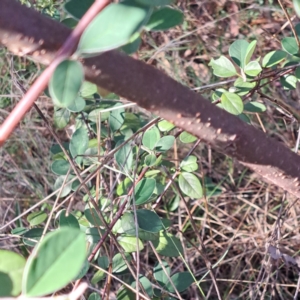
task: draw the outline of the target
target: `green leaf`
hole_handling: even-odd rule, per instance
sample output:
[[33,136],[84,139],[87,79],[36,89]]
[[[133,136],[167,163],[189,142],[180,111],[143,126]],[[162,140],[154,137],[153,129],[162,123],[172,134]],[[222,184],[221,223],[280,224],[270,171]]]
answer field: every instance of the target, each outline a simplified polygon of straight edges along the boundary
[[52,99],[55,105],[59,107],[65,108],[69,106],[74,102],[78,95],[80,88],[82,84],[84,75],[83,74],[83,68],[81,64],[77,61],[65,60],[58,65],[51,78],[49,84],[49,91]]
[[91,244],[95,244],[99,242],[104,231],[98,227],[90,227],[86,229],[85,233],[86,237],[86,241],[87,241]]
[[[255,82],[246,82],[241,78],[239,77],[234,83],[235,93],[239,95],[239,96],[243,96],[249,93],[255,86]],[[230,90],[231,92],[231,89]]]
[[137,2],[144,5],[153,6],[160,6],[172,4],[175,1],[173,0],[136,0],[136,2]]
[[161,231],[160,233],[159,240],[154,242],[153,243],[155,247],[155,248],[160,255],[163,255],[169,257],[174,257],[178,256],[183,253],[183,248],[179,239],[172,235],[172,234]]
[[83,0],[85,1],[79,0],[71,0],[64,5],[64,9],[71,15],[77,19],[81,19],[82,17],[94,2],[94,0]]
[[145,28],[147,30],[155,31],[166,30],[178,25],[182,24],[184,17],[182,12],[176,9],[173,9],[169,7],[163,7],[153,12]]
[[81,97],[77,97],[67,108],[70,112],[79,112],[83,111],[86,105],[86,101]]
[[[153,288],[151,283],[148,278],[143,275],[139,275],[139,283],[142,285],[148,296],[152,298],[153,294]],[[136,281],[135,281],[130,285],[134,288],[136,288]]]
[[[132,167],[133,159],[132,147],[127,143],[118,150],[115,154],[115,159],[117,163],[122,171],[124,170],[127,173],[129,173]],[[121,140],[116,144],[116,148],[121,144],[124,142]]]
[[59,212],[59,224],[60,228],[65,227],[78,229],[80,228],[79,223],[76,217],[72,214],[70,213],[67,217],[66,214],[66,210],[64,209]]
[[72,18],[67,18],[63,20],[60,22],[71,29],[73,29],[77,26],[78,22],[78,21]]
[[[167,275],[170,276],[170,267],[168,263],[166,261],[162,260],[162,264],[161,265],[158,261],[154,267],[153,272],[154,277],[159,284],[163,287],[164,287],[167,282],[168,284],[169,279],[168,279]],[[164,269],[162,268],[164,267]],[[163,267],[162,266],[163,264]]]
[[[120,253],[118,253],[113,257],[112,262],[112,269],[113,273],[120,273],[126,270],[127,269],[127,265],[122,256]],[[131,262],[132,258],[129,253],[124,253],[126,260],[129,264]]]
[[109,121],[110,129],[114,132],[120,129],[124,122],[125,116],[125,110],[122,103],[118,103],[113,107],[121,107],[118,109],[114,109],[110,112]]
[[42,223],[47,219],[47,215],[46,213],[42,211],[40,211],[31,213],[27,216],[27,220],[30,224],[32,226],[36,226]]
[[144,134],[142,140],[142,144],[146,147],[151,150],[153,150],[157,142],[159,141],[160,137],[160,133],[157,127],[155,126],[153,126],[153,127],[147,130]]
[[123,3],[113,4],[108,5],[98,16],[97,15],[88,26],[81,37],[77,51],[81,54],[89,54],[98,53],[119,47],[129,42],[132,35],[140,30],[143,25],[148,21],[151,11],[149,7],[133,5]]
[[148,154],[145,158],[144,162],[146,166],[152,167],[151,166],[155,165],[155,163],[157,159],[156,155],[152,154]]
[[139,229],[139,233],[138,231],[139,236],[138,236],[141,240],[148,241],[157,241],[159,238],[159,233],[155,233],[146,231]]
[[182,172],[179,176],[179,186],[182,192],[188,196],[195,199],[201,198],[203,194],[202,191],[202,187],[200,182],[198,178],[193,174],[185,172]]
[[252,61],[248,63],[244,68],[244,72],[249,76],[255,77],[256,76],[260,73],[261,73],[262,69],[259,63],[259,62],[256,61]]
[[229,54],[233,61],[242,69],[244,69],[246,60],[249,58],[249,52],[247,58],[247,52],[249,44],[247,41],[243,40],[237,40],[231,44],[229,48]]
[[227,111],[232,114],[237,115],[241,114],[243,111],[243,104],[242,100],[237,94],[229,92],[224,92],[221,97],[221,103],[223,108]]
[[182,143],[191,143],[195,142],[198,138],[189,133],[185,131],[184,131],[180,134],[179,138]]
[[251,125],[251,121],[247,115],[243,113],[239,115],[238,114],[238,118],[242,120],[244,122]]
[[31,229],[25,233],[24,232],[22,240],[25,245],[32,247],[34,247],[41,237],[43,233],[44,228],[35,228]]
[[155,212],[148,210],[144,209],[140,209],[136,211],[137,215],[137,219],[140,230],[141,229],[148,232],[152,232],[154,233],[158,232],[163,229],[163,226],[161,220]]
[[130,55],[138,51],[142,42],[142,39],[140,37],[140,33],[135,33],[127,44],[121,47],[121,50],[127,54]]
[[293,5],[296,13],[299,18],[300,16],[300,1],[298,0],[293,0]]
[[95,285],[100,281],[102,280],[106,277],[106,273],[105,272],[101,270],[97,270],[95,274],[94,272],[93,278],[92,276],[91,282],[94,286]]
[[280,81],[285,90],[291,90],[296,89],[296,87],[298,80],[294,75],[288,74],[281,77],[280,76]]
[[[86,98],[91,98],[93,99],[94,94],[98,93],[97,92],[97,86],[94,84],[88,81],[84,81],[81,87],[80,92],[81,97]],[[79,1],[83,2],[81,0]]]
[[296,40],[294,37],[286,37],[282,39],[281,43],[283,50],[284,50],[288,53],[292,55],[294,55],[298,54],[299,50]]
[[247,48],[245,57],[244,61],[244,65],[247,65],[249,63],[254,51],[256,47],[257,41],[253,40],[255,41],[253,41],[249,44]]
[[93,207],[89,208],[89,207],[85,209],[84,212],[86,218],[89,222],[90,223],[94,226],[102,226],[104,225],[101,220],[95,208]]
[[105,109],[103,108],[98,108],[96,109],[91,111],[88,116],[88,119],[92,122],[96,123],[100,121],[102,122],[108,119],[110,115],[110,112],[108,111],[101,112]]
[[[66,196],[71,192],[72,188],[72,184],[71,183],[69,184],[65,184],[60,194],[60,198],[62,198]],[[58,176],[56,180],[54,186],[54,190],[57,190],[61,188],[65,180],[65,176]],[[71,176],[69,176],[67,181],[69,181],[71,178]]]
[[180,167],[183,171],[189,172],[193,172],[197,170],[198,169],[197,158],[196,156],[191,155],[187,157],[181,162]]
[[121,218],[121,224],[120,229],[116,232],[119,233],[125,233],[126,235],[135,236],[136,236],[136,229],[134,215],[132,212],[125,212]]
[[213,74],[219,77],[231,77],[237,75],[236,69],[230,60],[224,56],[220,56],[220,58],[216,60],[212,59],[211,60],[209,64],[213,69]]
[[143,244],[140,239],[137,238],[132,236],[122,236],[118,238],[118,242],[124,250],[124,251],[128,253],[135,252],[137,251],[137,245],[138,243],[138,248],[140,252],[144,247]]
[[161,121],[157,123],[159,124],[157,124],[160,131],[163,132],[169,131],[173,129],[174,127],[175,129],[175,125],[168,121],[164,120]]
[[101,300],[102,298],[99,293],[94,292],[90,294],[88,298],[88,300]]
[[34,249],[27,262],[24,271],[22,286],[23,293],[28,297],[36,297],[46,295],[54,292],[60,289],[70,282],[78,274],[81,269],[86,257],[86,246],[84,234],[79,230],[68,228],[64,228],[47,234],[40,244]]
[[244,106],[244,110],[248,112],[256,113],[260,113],[266,111],[266,106],[262,103],[254,101],[253,101],[246,103]]
[[71,155],[79,165],[81,164],[83,160],[83,156],[79,156],[79,155],[83,155],[88,148],[89,139],[88,137],[88,133],[85,127],[81,127],[75,131],[72,136],[69,147]]
[[17,235],[21,235],[20,236],[27,232],[27,228],[21,227],[17,227],[11,230],[11,234]]
[[57,175],[66,175],[68,172],[70,168],[70,165],[68,161],[59,159],[60,160],[56,160],[52,163],[51,168],[52,172]]
[[0,297],[4,297],[17,296],[21,293],[21,286],[23,270],[26,262],[25,258],[18,254],[8,250],[0,249]]
[[154,150],[159,152],[163,152],[168,151],[171,147],[172,149],[173,143],[174,145],[175,137],[170,135],[169,135],[167,136],[163,136],[155,145]]
[[155,179],[151,178],[145,178],[140,181],[139,181],[135,187],[134,191],[135,197],[135,204],[137,205],[141,205],[147,203],[150,199],[154,191],[156,186],[156,182]]
[[[182,292],[188,288],[194,281],[194,280],[190,272],[179,272],[181,273],[177,273],[171,276],[171,279],[178,292]],[[165,286],[169,292],[174,293],[175,291],[171,283],[169,281]]]
[[282,61],[282,60],[286,58],[286,52],[285,52],[281,50],[275,50],[277,51],[272,51],[266,54],[263,59],[262,62],[262,66],[265,68],[269,68],[276,65]]
[[63,129],[69,122],[70,118],[70,114],[71,114],[69,110],[65,108],[61,109],[59,109],[55,108],[53,118],[54,123],[55,127],[60,128],[58,129]]
[[127,288],[122,287],[119,291],[118,289],[117,296],[117,300],[135,300],[136,298],[136,293],[131,290]]

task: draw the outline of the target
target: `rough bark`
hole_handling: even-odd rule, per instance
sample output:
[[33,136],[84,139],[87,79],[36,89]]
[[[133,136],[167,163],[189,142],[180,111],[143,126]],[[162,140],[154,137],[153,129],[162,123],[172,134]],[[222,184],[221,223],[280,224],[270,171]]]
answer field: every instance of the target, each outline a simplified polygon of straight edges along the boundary
[[[177,126],[189,132],[198,137],[218,151],[235,158],[268,181],[282,188],[298,197],[300,196],[300,157],[291,151],[282,144],[270,138],[266,134],[243,122],[238,118],[213,105],[206,99],[185,87],[155,68],[116,51],[110,51],[94,57],[83,60],[86,79],[134,102],[140,106],[172,122]],[[61,24],[19,4],[13,0],[0,0],[0,43],[17,55],[26,55],[43,64],[50,64],[56,52],[69,34],[70,30]]]

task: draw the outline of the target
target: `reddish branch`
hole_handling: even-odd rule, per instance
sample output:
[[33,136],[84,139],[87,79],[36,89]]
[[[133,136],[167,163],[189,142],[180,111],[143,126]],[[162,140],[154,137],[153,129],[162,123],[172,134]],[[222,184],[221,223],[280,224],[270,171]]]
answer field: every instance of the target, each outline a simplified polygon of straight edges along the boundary
[[[270,138],[260,131],[246,124],[236,117],[211,104],[208,100],[190,90],[156,69],[142,62],[115,51],[111,51],[95,57],[83,60],[86,79],[96,84],[128,99],[164,118],[171,121],[179,127],[188,131],[198,137],[218,151],[235,158],[268,181],[282,188],[298,197],[300,196],[300,157],[292,152],[282,144]],[[53,59],[55,54],[70,34],[70,30],[59,23],[45,17],[32,10],[25,7],[12,0],[0,0],[0,42],[15,54],[30,56],[41,63],[48,65]]]

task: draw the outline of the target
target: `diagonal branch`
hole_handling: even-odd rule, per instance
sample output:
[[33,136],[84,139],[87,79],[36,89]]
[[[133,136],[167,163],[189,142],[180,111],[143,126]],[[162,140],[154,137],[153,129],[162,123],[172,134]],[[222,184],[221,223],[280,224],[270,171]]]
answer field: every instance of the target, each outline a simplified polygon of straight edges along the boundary
[[[246,124],[236,117],[213,105],[209,101],[180,84],[155,68],[116,51],[110,51],[95,57],[83,60],[86,79],[104,88],[135,102],[142,107],[172,122],[177,126],[188,131],[201,139],[218,151],[235,158],[261,176],[267,181],[273,183],[300,198],[300,157],[278,142],[270,138],[260,131]],[[36,12],[21,5],[13,0],[0,0],[0,42],[16,55],[27,55],[41,63],[48,65],[53,59],[56,52],[64,42],[71,30],[59,23],[45,17]]]

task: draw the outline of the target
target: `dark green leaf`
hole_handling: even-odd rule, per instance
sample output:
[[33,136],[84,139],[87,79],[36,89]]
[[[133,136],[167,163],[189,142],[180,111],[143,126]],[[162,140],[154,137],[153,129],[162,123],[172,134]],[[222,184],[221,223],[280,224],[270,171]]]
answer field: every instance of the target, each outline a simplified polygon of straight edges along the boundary
[[64,8],[69,14],[78,19],[81,19],[82,17],[94,2],[94,0],[83,0],[85,1],[79,0],[71,0],[65,4]]
[[14,296],[15,297],[19,295],[21,291],[21,286],[23,270],[26,262],[25,258],[18,254],[8,250],[0,249],[0,297],[10,297]]
[[178,25],[180,25],[183,21],[183,13],[177,9],[173,9],[169,7],[163,7],[153,12],[146,26],[145,27],[146,30],[158,31],[162,30],[166,30]]
[[120,107],[120,108],[112,110],[109,117],[109,121],[110,129],[114,132],[120,129],[124,122],[125,116],[125,110],[122,103],[118,103],[113,107]]
[[220,58],[216,60],[212,59],[211,60],[209,64],[213,69],[214,76],[215,75],[221,77],[231,77],[237,75],[236,69],[230,60],[224,56],[221,56]]
[[83,81],[83,68],[81,64],[77,61],[65,60],[59,64],[53,74],[49,83],[49,91],[52,99],[55,105],[59,107],[65,108],[69,106],[74,102],[78,95],[81,86]]
[[34,247],[39,239],[40,239],[43,233],[44,228],[35,228],[31,229],[23,234],[23,238],[22,240],[25,245],[32,247]]
[[73,29],[77,26],[78,22],[75,19],[71,18],[67,18],[63,20],[60,22],[71,29]]
[[152,154],[148,154],[145,158],[144,162],[146,166],[152,167],[151,166],[155,165],[155,163],[157,159],[156,155]]
[[101,300],[102,298],[99,293],[94,292],[90,294],[88,298],[88,300]]
[[[149,297],[152,298],[153,294],[153,288],[151,283],[148,278],[143,275],[140,275],[139,278],[139,284],[141,284]],[[135,281],[130,285],[134,288],[136,288],[136,281]]]
[[70,282],[78,274],[81,269],[86,257],[86,248],[85,237],[83,233],[76,229],[64,228],[47,234],[29,258],[25,266],[22,286],[23,294],[29,297],[36,297],[46,295],[54,292],[60,289]]
[[[113,257],[112,262],[112,269],[113,273],[120,273],[127,269],[127,265],[123,258],[122,257],[120,253],[118,253]],[[127,262],[128,262],[129,264],[132,259],[129,253],[126,253],[124,254]]]
[[266,111],[266,106],[262,103],[254,101],[252,101],[247,103],[246,103],[244,107],[244,110],[248,112],[256,113],[260,113]]
[[59,226],[62,227],[68,227],[75,228],[79,229],[80,228],[79,223],[76,217],[70,213],[67,217],[66,214],[66,210],[61,210],[59,216]]
[[135,197],[135,204],[137,205],[141,205],[147,203],[152,195],[154,191],[156,186],[156,182],[155,179],[151,178],[145,178],[136,184],[134,191]]
[[140,209],[136,211],[139,228],[140,228],[145,231],[152,232],[158,232],[163,229],[162,223],[161,220],[155,212],[148,210],[144,209]]
[[294,75],[288,74],[289,75],[285,75],[281,77],[280,76],[280,81],[285,90],[291,90],[295,89],[297,84],[298,80]]
[[178,256],[183,253],[183,248],[179,239],[172,235],[172,234],[161,231],[160,233],[159,240],[154,242],[153,243],[155,247],[155,248],[160,255],[163,255],[169,257],[174,257]]
[[102,226],[104,225],[98,215],[98,214],[94,207],[90,208],[89,207],[85,209],[84,213],[87,220],[94,226]]
[[282,39],[281,43],[283,50],[284,50],[288,53],[292,55],[294,55],[298,54],[299,50],[296,40],[294,37],[286,37]]
[[66,175],[68,172],[70,168],[70,165],[68,161],[64,160],[56,160],[52,163],[51,168],[52,172],[57,175]]
[[81,164],[83,160],[83,156],[79,156],[84,154],[88,147],[89,140],[87,131],[85,127],[81,127],[75,131],[72,136],[69,147],[71,155],[76,160],[77,164]]
[[163,136],[155,145],[154,150],[159,152],[163,152],[167,151],[173,146],[175,139],[175,137],[170,135],[166,136]]
[[262,64],[263,67],[265,68],[269,68],[276,65],[282,61],[286,56],[286,52],[279,50],[275,50],[277,51],[272,51],[266,54],[263,59]]
[[72,112],[79,112],[83,111],[86,105],[86,101],[82,98],[81,97],[77,97],[74,101],[74,102],[70,103],[72,104],[68,106],[67,109]]
[[133,36],[127,44],[121,47],[121,50],[127,54],[129,55],[134,53],[137,52],[142,42],[141,38],[139,33],[137,33],[133,35]]
[[[154,277],[159,284],[160,284],[163,288],[168,281],[169,281],[167,275],[170,276],[170,268],[169,264],[165,261],[164,262],[163,260],[161,265],[160,262],[157,262],[153,270],[153,273]],[[162,266],[163,264],[163,268]]]
[[81,37],[77,51],[82,54],[90,54],[97,53],[113,49],[121,46],[129,42],[133,34],[139,31],[144,24],[148,21],[151,11],[149,7],[133,5],[122,3],[114,3],[107,6],[88,26]]
[[251,58],[256,47],[257,41],[253,40],[255,41],[253,41],[249,44],[247,48],[245,57],[244,61],[244,65],[247,65],[249,62]]
[[[188,288],[194,281],[194,280],[192,276],[189,272],[179,272],[181,273],[177,273],[171,276],[171,279],[178,292],[182,292]],[[170,292],[174,293],[175,291],[173,287],[169,281],[166,286],[166,287]]]
[[[128,173],[131,171],[133,159],[133,155],[131,146],[127,143],[118,150],[115,154],[115,159],[121,170],[127,173]],[[121,144],[124,142],[121,140],[116,144],[116,148]]]
[[201,198],[203,194],[202,191],[202,187],[200,182],[198,178],[193,174],[185,172],[182,172],[179,176],[179,186],[182,192],[188,196],[195,199]]

